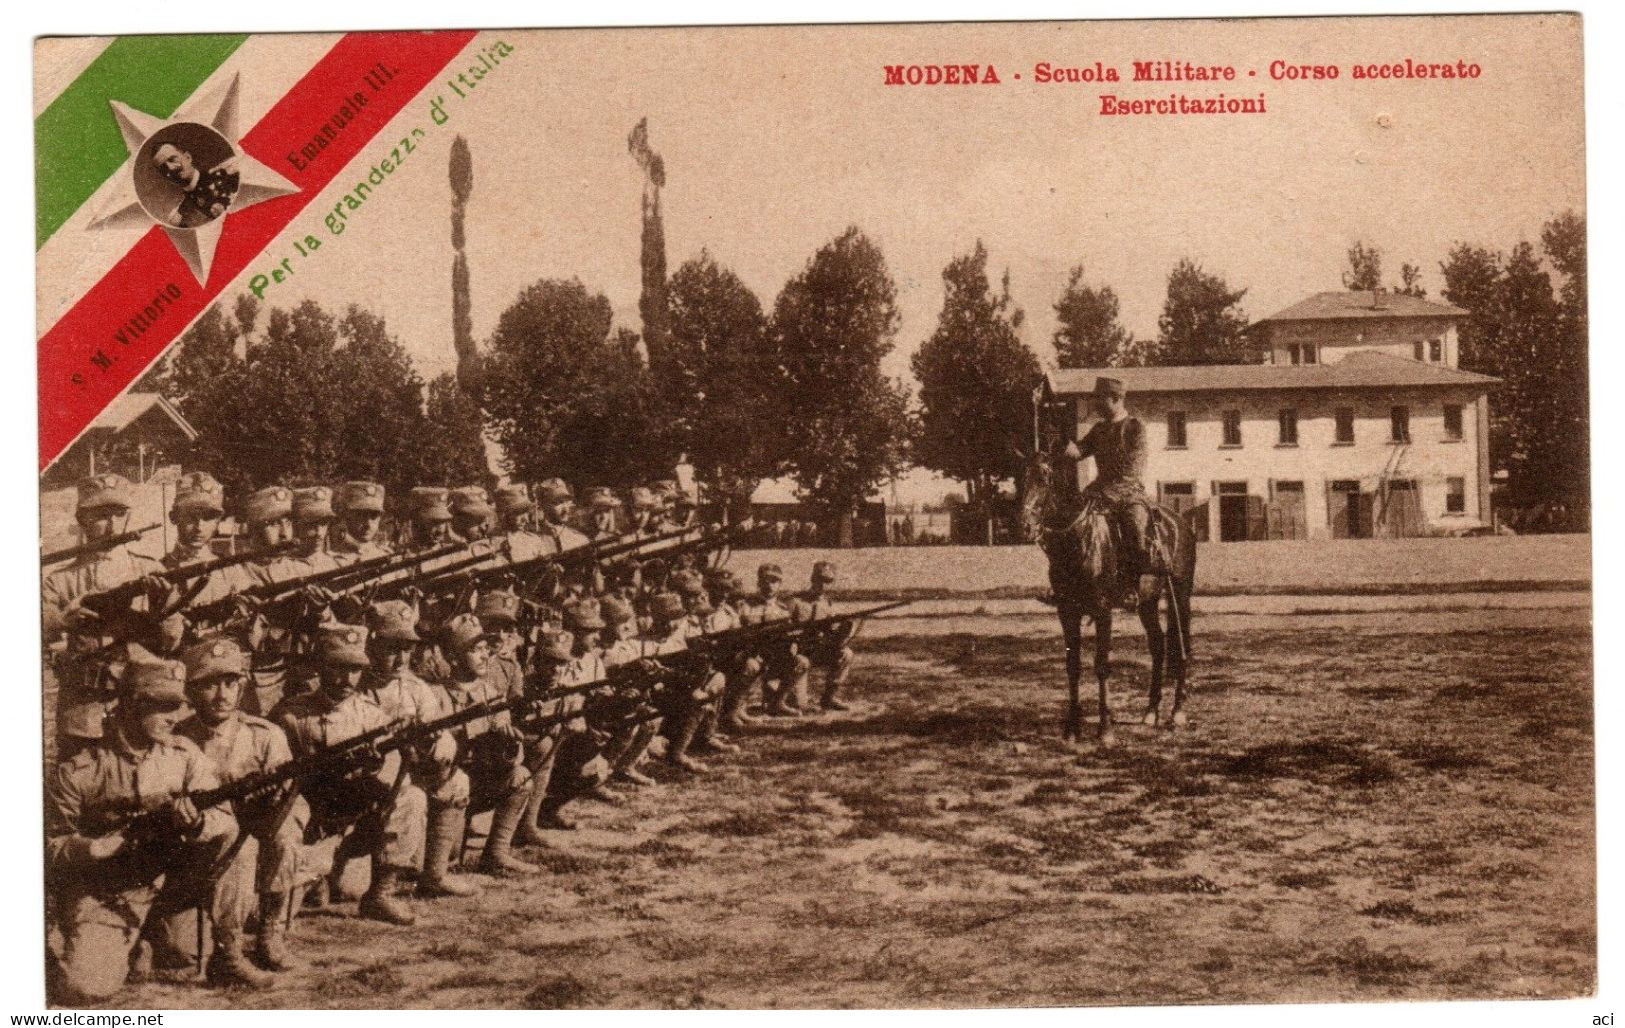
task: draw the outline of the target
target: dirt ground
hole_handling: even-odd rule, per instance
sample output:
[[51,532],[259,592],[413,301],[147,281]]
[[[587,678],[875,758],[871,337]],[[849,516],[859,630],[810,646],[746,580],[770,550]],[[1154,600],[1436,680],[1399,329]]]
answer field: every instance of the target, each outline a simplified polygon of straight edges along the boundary
[[[528,854],[547,868],[543,876],[491,884],[480,898],[421,903],[419,925],[400,929],[354,919],[352,906],[300,919],[294,932],[307,969],[283,975],[273,991],[225,993],[192,986],[142,985],[118,997],[120,1007],[893,1007],[1139,1004],[1573,996],[1593,991],[1596,972],[1589,614],[1585,608],[1480,613],[1471,627],[1431,631],[1423,619],[1279,617],[1228,629],[1202,625],[1189,728],[1177,732],[1134,725],[1113,749],[1064,749],[1058,738],[1062,676],[1058,641],[1041,618],[986,619],[1007,631],[974,637],[939,617],[860,640],[859,710],[761,729],[703,780],[669,774],[619,807],[584,806],[582,829]],[[1132,720],[1143,706],[1147,664],[1130,637],[1119,647],[1113,709]]]

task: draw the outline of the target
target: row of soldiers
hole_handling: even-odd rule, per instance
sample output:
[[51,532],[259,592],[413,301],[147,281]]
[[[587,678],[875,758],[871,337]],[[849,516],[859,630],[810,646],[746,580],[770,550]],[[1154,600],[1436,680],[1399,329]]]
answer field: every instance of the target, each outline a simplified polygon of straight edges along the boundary
[[[396,555],[376,538],[386,497],[377,483],[257,491],[241,505],[253,542],[247,558],[221,563],[207,546],[224,512],[222,489],[209,475],[183,475],[171,511],[179,541],[161,562],[138,557],[124,545],[92,550],[45,577],[45,625],[56,642],[58,764],[47,786],[47,884],[56,937],[49,979],[63,1003],[108,998],[134,973],[171,973],[196,961],[220,985],[260,986],[293,964],[287,936],[299,908],[338,901],[349,862],[371,862],[359,915],[401,925],[414,923],[406,882],[423,898],[468,896],[478,888],[460,873],[474,815],[491,813],[476,869],[497,877],[538,872],[514,850],[575,827],[565,809],[576,800],[623,801],[610,784],[650,785],[644,763],[661,758],[682,774],[707,774],[701,756],[734,752],[755,694],[766,717],[811,713],[814,676],[823,710],[846,710],[837,694],[850,673],[852,622],[829,606],[834,567],[821,561],[806,592],[787,597],[776,565],[759,567],[753,588],[705,558],[727,533],[676,524],[682,514],[634,495],[639,520],[596,542],[570,524],[572,496],[562,481],[499,490],[493,504],[481,488],[412,491],[412,540]],[[128,483],[107,474],[81,484],[77,519],[88,541],[118,536],[129,513]]]

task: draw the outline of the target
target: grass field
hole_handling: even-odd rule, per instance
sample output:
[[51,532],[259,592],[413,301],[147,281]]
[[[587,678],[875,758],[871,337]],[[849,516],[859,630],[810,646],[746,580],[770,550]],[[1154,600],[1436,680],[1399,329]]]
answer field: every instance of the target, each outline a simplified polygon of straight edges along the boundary
[[[1452,629],[1379,617],[1282,616],[1234,630],[1201,624],[1191,727],[1178,732],[1133,725],[1111,751],[1060,745],[1061,667],[1054,631],[1038,619],[1003,619],[1003,633],[943,621],[862,641],[856,712],[761,729],[703,780],[671,775],[618,807],[587,807],[583,828],[530,855],[546,866],[541,877],[490,884],[482,897],[422,904],[416,928],[390,928],[339,913],[301,918],[295,937],[308,966],[265,993],[223,993],[190,986],[144,985],[118,997],[120,1007],[744,1007],[1068,1005],[1574,996],[1594,989],[1595,948],[1590,625],[1585,608],[1483,613]],[[1144,701],[1145,660],[1126,639],[1116,664],[1118,717],[1133,719]]]

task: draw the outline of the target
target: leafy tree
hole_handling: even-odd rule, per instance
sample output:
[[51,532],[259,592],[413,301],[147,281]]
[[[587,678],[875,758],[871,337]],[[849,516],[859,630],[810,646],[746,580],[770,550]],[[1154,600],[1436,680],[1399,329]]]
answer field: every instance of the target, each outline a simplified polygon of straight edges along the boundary
[[1399,287],[1393,291],[1399,294],[1421,298],[1426,298],[1427,291],[1420,286],[1420,280],[1421,270],[1419,266],[1408,262],[1401,265],[1401,282]]
[[1159,320],[1159,334],[1156,363],[1166,365],[1255,364],[1260,358],[1258,351],[1243,333],[1248,321],[1238,305],[1248,290],[1232,290],[1221,276],[1205,272],[1196,262],[1184,257],[1169,274],[1164,308]]
[[660,193],[666,182],[663,159],[650,147],[647,120],[642,118],[628,136],[628,151],[644,173],[644,186],[641,201],[641,289],[639,305],[645,347],[657,369],[664,356],[663,352],[668,343],[668,317],[669,313],[666,254]]
[[788,282],[776,299],[770,339],[783,372],[776,401],[785,434],[787,466],[796,479],[801,495],[824,515],[839,520],[841,545],[851,543],[851,514],[881,481],[902,471],[909,428],[906,390],[880,373],[881,359],[891,350],[899,319],[895,287],[880,249],[854,226],[820,249],[797,277]]
[[987,274],[987,252],[979,239],[972,253],[954,258],[942,271],[946,294],[936,330],[914,355],[910,364],[920,386],[921,407],[913,453],[917,463],[965,482],[970,500],[990,523],[1000,482],[1019,477],[1032,447],[1031,393],[1040,371],[1037,359],[1018,336],[1025,316],[1010,298],[1008,272],[997,294],[991,290]]
[[484,398],[493,434],[503,447],[505,467],[518,478],[534,480],[557,475],[578,484],[597,483],[622,487],[668,474],[674,460],[669,432],[663,426],[655,386],[636,349],[637,336],[624,330],[611,337],[612,308],[604,295],[590,293],[581,282],[549,279],[528,286],[500,316],[487,357]]
[[452,273],[453,325],[453,345],[457,356],[457,379],[471,396],[478,396],[480,386],[480,356],[472,334],[470,274],[465,252],[465,223],[466,209],[473,185],[472,155],[465,139],[459,134],[454,139],[450,149],[448,169],[452,194],[452,245],[455,252]]
[[780,370],[767,342],[767,319],[757,298],[736,274],[703,252],[678,268],[669,282],[669,335],[662,362],[651,362],[678,448],[684,452],[711,493],[735,507],[746,502],[760,480],[775,473],[783,447],[777,431],[772,385]]
[[1054,306],[1059,324],[1053,338],[1061,368],[1093,368],[1146,363],[1143,349],[1119,322],[1119,300],[1111,286],[1092,287],[1083,281],[1084,270],[1082,264],[1072,267],[1066,287]]
[[1382,259],[1380,250],[1373,246],[1368,246],[1362,241],[1357,241],[1346,251],[1350,269],[1343,273],[1342,280],[1345,289],[1353,291],[1376,291],[1381,289],[1382,267]]

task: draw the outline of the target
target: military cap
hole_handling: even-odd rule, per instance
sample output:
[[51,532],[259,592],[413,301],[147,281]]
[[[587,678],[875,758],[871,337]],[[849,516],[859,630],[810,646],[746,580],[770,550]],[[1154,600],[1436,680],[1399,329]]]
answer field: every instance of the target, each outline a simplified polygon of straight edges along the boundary
[[573,500],[573,494],[569,486],[563,479],[554,477],[543,481],[538,487],[538,494],[542,501],[548,503],[555,503],[567,500]]
[[292,507],[292,515],[295,520],[305,521],[331,520],[336,516],[332,505],[333,491],[325,486],[314,486],[295,490],[293,494]]
[[188,682],[198,682],[222,676],[239,676],[248,674],[249,663],[247,654],[236,641],[227,637],[198,642],[186,648],[181,655]]
[[533,506],[528,487],[523,483],[513,483],[498,488],[495,494],[495,505],[498,512],[503,515],[525,512],[531,510]]
[[374,639],[396,643],[410,644],[422,641],[420,636],[416,631],[417,613],[408,603],[398,600],[386,600],[371,604],[367,612],[366,619],[367,626]]
[[205,472],[187,472],[177,480],[175,496],[171,508],[173,514],[212,514],[218,516],[224,514],[224,499],[222,486],[214,477]]
[[442,644],[454,652],[461,653],[468,651],[478,642],[485,637],[487,633],[479,618],[469,613],[463,613],[452,618],[443,625],[440,633]]
[[179,661],[162,660],[133,662],[126,666],[122,683],[122,695],[132,701],[179,705],[187,703],[184,688],[187,676],[186,666]]
[[779,565],[772,563],[764,563],[759,567],[757,576],[759,581],[764,580],[770,580],[778,582],[782,582],[783,578],[783,572]]
[[726,589],[735,588],[740,584],[737,576],[731,569],[724,567],[708,569],[705,573],[705,578],[712,587]]
[[287,488],[282,486],[270,486],[257,491],[249,496],[244,503],[244,519],[250,524],[260,524],[277,520],[291,516],[293,509],[293,492]]
[[415,519],[428,522],[439,521],[450,521],[452,516],[448,504],[449,491],[445,488],[420,486],[412,489],[409,495],[412,515]]
[[493,512],[486,489],[480,486],[464,486],[450,491],[450,508],[453,514],[484,518],[490,516]]
[[650,510],[659,506],[659,501],[654,491],[644,487],[635,487],[630,490],[630,507],[634,510]]
[[626,600],[618,596],[605,596],[600,604],[601,618],[608,625],[613,626],[629,622],[634,619],[635,613],[631,604]]
[[652,617],[662,620],[674,620],[683,616],[686,611],[682,598],[675,593],[669,592],[660,592],[651,597],[649,604],[649,611]]
[[704,581],[702,575],[698,572],[687,568],[674,571],[669,578],[669,584],[672,589],[681,595],[688,597],[703,595],[704,591]]
[[495,623],[517,624],[520,606],[520,599],[513,591],[506,589],[494,589],[482,593],[477,601],[475,615],[488,625]]
[[1095,379],[1093,395],[1119,398],[1123,398],[1126,394],[1126,388],[1121,380],[1114,378],[1101,376]]
[[595,486],[586,491],[585,499],[588,506],[598,509],[618,509],[624,506],[622,502],[609,487]]
[[329,667],[350,668],[365,668],[371,665],[366,649],[368,630],[363,626],[332,622],[317,626],[317,656],[321,665]]
[[656,494],[673,500],[684,498],[684,493],[679,483],[671,478],[654,482],[653,489]]
[[344,483],[338,490],[337,506],[343,513],[362,512],[383,514],[386,492],[384,486],[373,482],[353,481]]
[[567,627],[576,632],[598,630],[604,628],[606,623],[597,600],[590,598],[586,598],[565,605],[564,620]]
[[833,562],[826,560],[819,560],[813,565],[811,578],[815,583],[830,584],[836,581],[836,572]]
[[547,629],[542,632],[538,640],[535,652],[541,657],[558,661],[567,661],[573,659],[573,640],[568,632]]
[[121,475],[108,473],[89,477],[81,480],[77,487],[77,511],[86,511],[110,507],[122,507],[128,509],[131,505],[131,483]]

